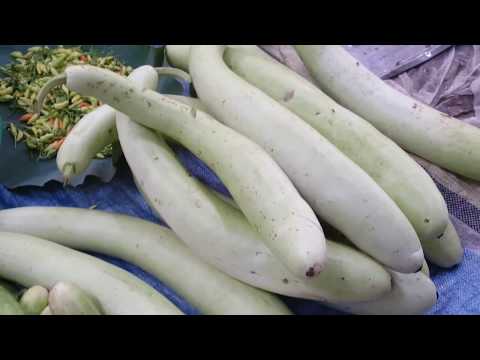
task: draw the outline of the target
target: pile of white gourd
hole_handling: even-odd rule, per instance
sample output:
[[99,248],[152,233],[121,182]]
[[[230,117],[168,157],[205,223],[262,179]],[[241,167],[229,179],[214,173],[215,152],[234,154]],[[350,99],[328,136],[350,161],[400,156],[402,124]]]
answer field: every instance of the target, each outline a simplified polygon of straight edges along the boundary
[[[61,84],[83,96],[92,96],[106,104],[85,116],[68,135],[58,153],[57,164],[66,181],[85,172],[93,156],[106,145],[118,140],[137,186],[152,210],[167,223],[170,229],[136,218],[89,209],[26,207],[0,211],[0,277],[25,287],[40,286],[47,292],[65,294],[59,314],[183,314],[180,310],[161,294],[131,274],[83,252],[95,252],[121,258],[150,272],[204,314],[292,314],[277,295],[313,300],[353,314],[422,314],[435,305],[438,295],[425,260],[446,269],[462,262],[462,244],[451,222],[444,199],[430,176],[405,151],[411,152],[453,172],[480,181],[480,133],[480,129],[445,115],[393,89],[366,69],[339,45],[300,45],[294,46],[317,84],[313,84],[252,45],[170,45],[165,48],[171,68],[139,67],[127,78],[110,71],[87,65],[70,66],[40,91],[36,109],[41,110],[44,97],[52,87]],[[227,199],[188,174],[166,141],[181,143],[213,170],[233,196]],[[156,93],[159,76],[172,76],[192,82],[199,99]],[[0,302],[16,301],[7,290],[0,292]],[[54,313],[51,304],[35,307],[37,313]],[[64,292],[53,290],[60,283]]]

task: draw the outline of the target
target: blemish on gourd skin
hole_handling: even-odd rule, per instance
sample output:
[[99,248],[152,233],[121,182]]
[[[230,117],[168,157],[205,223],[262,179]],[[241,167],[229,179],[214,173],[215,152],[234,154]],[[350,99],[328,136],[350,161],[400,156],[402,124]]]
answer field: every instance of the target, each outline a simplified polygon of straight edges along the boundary
[[281,281],[285,284],[288,284],[289,282],[290,281],[286,278]]
[[312,267],[310,267],[306,273],[305,275],[310,278],[314,276],[315,274],[314,268]]
[[295,90],[291,90],[287,92],[283,99],[284,102],[288,102],[288,101],[292,100],[295,95]]

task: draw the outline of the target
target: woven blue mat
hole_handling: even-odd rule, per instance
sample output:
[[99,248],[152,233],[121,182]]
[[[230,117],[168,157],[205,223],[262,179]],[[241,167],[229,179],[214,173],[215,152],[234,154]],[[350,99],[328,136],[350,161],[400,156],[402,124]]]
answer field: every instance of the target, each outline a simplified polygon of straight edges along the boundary
[[[65,206],[87,208],[96,205],[96,209],[134,216],[158,223],[163,224],[161,220],[157,219],[151,211],[134,185],[130,171],[123,160],[119,165],[118,171],[111,183],[105,184],[91,176],[82,186],[75,188],[64,188],[60,183],[52,182],[43,187],[25,187],[10,191],[0,185],[0,209],[28,206]],[[440,296],[438,303],[428,314],[480,314],[480,254],[466,248],[464,262],[459,266],[449,270],[444,270],[431,266],[432,277],[438,289]],[[132,273],[148,283],[171,300],[185,313],[195,315],[200,313],[173,291],[156,278],[135,266],[121,260],[101,255],[93,254]],[[480,210],[475,207],[456,194],[439,185],[439,187],[447,201],[452,214],[477,231],[480,229]],[[173,148],[181,161],[191,173],[205,183],[219,191],[228,194],[226,189],[215,175],[200,161],[184,148],[177,146]],[[288,306],[297,314],[341,314],[327,308],[316,302],[282,297]]]

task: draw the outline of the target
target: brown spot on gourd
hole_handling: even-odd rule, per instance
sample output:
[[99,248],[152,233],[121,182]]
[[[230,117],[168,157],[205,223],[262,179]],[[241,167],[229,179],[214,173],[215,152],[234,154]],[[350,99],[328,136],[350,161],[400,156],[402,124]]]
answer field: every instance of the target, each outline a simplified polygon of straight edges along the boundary
[[425,223],[429,223],[430,221],[430,219],[429,218],[425,218],[424,221]]
[[444,233],[441,233],[438,237],[437,235],[437,239],[441,239],[444,235]]
[[315,274],[314,268],[312,267],[310,267],[306,273],[305,275],[310,278],[314,276]]
[[357,60],[356,65],[356,66],[360,66],[360,64]]
[[250,271],[251,274],[256,274],[256,272],[254,271]]
[[159,160],[159,158],[160,157],[156,156],[155,155],[154,160]]
[[286,278],[282,280],[284,284],[288,284],[289,282],[290,281]]
[[120,99],[118,97],[114,96],[113,99],[114,101],[118,103],[119,101],[120,103]]
[[337,112],[335,110],[335,109],[332,108],[331,111],[333,113]]
[[417,103],[414,103],[413,107],[411,108],[416,109],[418,107]]
[[287,102],[291,100],[295,95],[295,90],[292,90],[288,91],[285,95],[283,99],[285,101],[283,102]]

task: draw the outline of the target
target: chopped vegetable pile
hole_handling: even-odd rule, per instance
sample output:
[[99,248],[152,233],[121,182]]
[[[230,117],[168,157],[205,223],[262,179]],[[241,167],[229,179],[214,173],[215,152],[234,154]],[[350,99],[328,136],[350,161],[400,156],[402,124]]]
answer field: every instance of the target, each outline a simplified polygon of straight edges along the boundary
[[[66,136],[77,122],[86,114],[98,107],[102,103],[91,97],[84,97],[62,86],[55,88],[48,96],[44,104],[41,113],[34,113],[33,106],[38,92],[46,82],[55,76],[63,72],[68,65],[89,64],[110,70],[127,77],[133,69],[112,56],[102,56],[91,51],[84,51],[81,47],[67,48],[61,46],[53,49],[47,46],[41,47],[40,46],[29,48],[25,54],[18,51],[11,53],[12,62],[5,66],[0,67],[0,103],[11,103],[12,108],[25,112],[19,119],[22,125],[9,124],[8,129],[16,143],[24,141],[27,147],[38,155],[38,159],[50,159],[55,157]],[[108,144],[96,157],[104,158],[112,155],[112,145]]]

